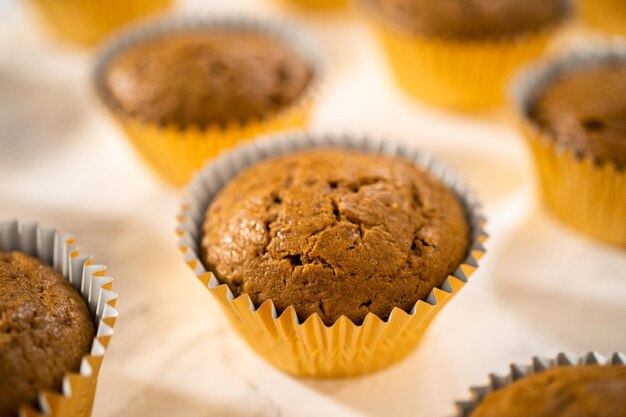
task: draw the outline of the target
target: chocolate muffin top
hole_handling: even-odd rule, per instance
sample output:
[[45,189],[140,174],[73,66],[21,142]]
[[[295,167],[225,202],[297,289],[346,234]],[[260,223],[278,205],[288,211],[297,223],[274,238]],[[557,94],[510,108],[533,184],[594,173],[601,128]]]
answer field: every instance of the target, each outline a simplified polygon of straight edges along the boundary
[[351,151],[326,149],[301,152],[261,162],[246,170],[228,184],[215,198],[207,210],[202,241],[204,262],[220,281],[227,284],[235,295],[248,294],[257,306],[271,299],[279,312],[293,305],[301,321],[317,312],[325,324],[330,325],[343,315],[359,325],[370,311],[385,320],[394,307],[409,310],[454,272],[468,254],[469,228],[464,210],[456,196],[439,181],[406,160]]
[[212,30],[166,34],[159,38],[144,41],[122,52],[112,60],[105,74],[105,88],[115,107],[124,114],[138,118],[143,121],[162,124],[173,123],[179,126],[194,125],[205,127],[211,124],[224,124],[232,120],[242,121],[263,116],[287,106],[300,97],[311,81],[313,74],[312,66],[299,55],[278,40],[252,32],[242,31]]
[[611,161],[621,168],[626,167],[626,62],[607,62],[603,64],[590,65],[565,72],[552,81],[539,93],[530,110],[530,115],[556,142],[583,156],[590,156],[599,163]]
[[420,35],[463,40],[508,37],[544,28],[561,20],[567,13],[567,7],[564,0],[404,0],[364,0],[386,22],[411,33]]
[[488,394],[475,410],[471,413],[470,417],[614,417],[626,416],[626,366],[606,366],[588,365],[553,368],[521,379],[508,386]]
[[86,305],[82,298],[61,275],[37,259],[19,252],[0,252],[0,417],[15,417],[21,405],[37,405],[38,393],[42,390],[61,390],[64,373],[76,371],[80,368],[81,358],[90,350],[94,336],[94,325]]

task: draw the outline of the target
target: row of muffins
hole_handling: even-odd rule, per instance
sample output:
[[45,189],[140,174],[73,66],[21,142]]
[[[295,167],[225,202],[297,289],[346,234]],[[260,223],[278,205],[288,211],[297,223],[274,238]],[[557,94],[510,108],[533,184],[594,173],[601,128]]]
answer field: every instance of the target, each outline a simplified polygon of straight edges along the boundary
[[[325,72],[323,60],[313,41],[294,30],[271,23],[237,18],[215,18],[206,20],[182,19],[157,23],[133,29],[107,46],[101,55],[94,76],[96,88],[102,101],[116,118],[140,153],[163,177],[177,185],[185,184],[207,159],[243,140],[262,134],[305,127]],[[560,58],[524,74],[515,84],[513,98],[532,152],[536,159],[542,191],[550,208],[567,223],[588,234],[621,246],[626,245],[624,190],[625,130],[623,125],[626,70],[626,50],[617,46],[584,51]],[[448,71],[463,71],[466,63],[451,62],[434,73],[439,78]],[[407,66],[409,77],[431,87],[437,84]],[[406,60],[422,54],[410,47],[397,53]],[[482,92],[486,90],[470,76],[465,81]],[[494,66],[503,61],[519,63],[516,59],[493,57]],[[484,82],[493,81],[496,85],[503,79],[485,74]],[[462,88],[445,80],[446,88],[459,92]],[[517,48],[501,45],[507,51]]]
[[[451,108],[472,109],[495,105],[505,99],[505,88],[510,77],[521,65],[542,54],[551,39],[572,15],[573,6],[571,0],[507,0],[494,3],[488,0],[431,2],[422,0],[359,0],[357,4],[380,37],[399,85],[408,93],[429,103]],[[92,0],[75,0],[75,15],[63,12],[63,8],[44,1],[37,2],[50,13],[53,22],[63,27],[64,22],[78,20],[77,25],[94,30],[99,26],[91,20],[105,19],[109,14],[114,17],[110,25],[117,26],[126,21],[121,18],[128,9],[128,21],[165,9],[167,1],[134,0],[141,4],[123,6],[116,1],[106,5]],[[611,16],[626,15],[626,6],[613,4],[614,11]],[[94,15],[92,19],[76,16]],[[313,4],[322,4],[322,0],[315,0]]]
[[[410,153],[388,141],[338,138],[315,139],[302,136],[271,139],[226,155],[207,168],[190,193],[203,199],[190,198],[205,207],[208,215],[202,216],[203,208],[190,204],[181,218],[181,245],[186,259],[225,307],[235,326],[259,353],[281,368],[297,374],[334,376],[372,370],[390,364],[409,352],[429,322],[445,302],[464,285],[482,250],[480,219],[466,193],[453,174],[420,154],[413,155],[413,160],[427,166],[453,188],[465,207],[465,216],[460,216],[450,192],[405,162],[331,151],[299,154],[253,166],[250,171],[241,173],[243,168],[264,158],[310,145],[323,148],[348,147],[407,157]],[[353,296],[327,286],[333,281],[310,282],[324,276],[320,273],[307,277],[307,268],[332,269],[332,277],[372,271],[361,265],[373,255],[376,268],[398,268],[393,255],[394,246],[402,246],[410,265],[419,268],[421,262],[436,272],[417,281],[416,294],[408,291],[415,277],[407,273],[406,286],[392,284],[387,295],[375,281],[370,289],[363,285],[369,277],[356,275],[362,291],[349,304],[345,298]],[[384,304],[402,308],[402,301],[393,298],[396,292],[417,301],[408,313],[398,308],[386,316]],[[467,257],[459,268],[457,255],[448,266],[437,261],[450,250],[464,252]],[[416,234],[407,238],[397,224],[404,224],[421,221]],[[310,195],[297,195],[303,184],[314,188],[319,201],[311,201]],[[233,253],[227,244],[233,242],[241,255],[236,259],[223,259],[219,252]],[[320,235],[310,249],[307,231],[312,227]],[[593,370],[591,383],[607,378],[604,371]],[[474,243],[470,252],[462,236],[473,228],[471,239]],[[293,289],[272,293],[271,289],[289,282]],[[245,270],[239,279],[227,271],[240,266]],[[360,254],[361,262],[355,262],[352,252],[357,252],[364,247],[368,255]],[[189,249],[194,246],[205,249],[202,257],[195,256]],[[359,315],[371,308],[371,313],[359,327]],[[195,218],[197,228],[187,229],[187,218]],[[264,248],[269,256],[259,259],[259,247]],[[316,225],[320,220],[332,223],[320,229]],[[311,169],[312,160],[317,169],[324,166],[322,178],[317,170]],[[587,368],[573,371],[586,378]],[[337,163],[337,158],[364,162]],[[312,213],[305,210],[312,202],[317,209]],[[216,272],[215,276],[203,269],[202,264]],[[451,229],[458,240],[447,239]],[[619,384],[619,374],[608,379]],[[582,401],[591,401],[596,397],[582,396]],[[323,192],[329,198],[324,210]],[[447,212],[445,222],[441,224],[442,211]],[[302,290],[311,285],[319,291]],[[280,211],[272,213],[272,209],[285,205]],[[446,276],[456,267],[454,277]],[[298,238],[304,236],[306,241],[300,244]],[[262,280],[253,277],[262,272]],[[267,217],[257,218],[255,212]],[[333,314],[347,317],[337,319]],[[245,246],[250,239],[251,249]]]
[[[206,166],[187,191],[184,210],[179,217],[180,248],[187,263],[220,303],[234,326],[254,350],[275,366],[294,375],[323,377],[355,375],[388,366],[408,354],[439,310],[466,284],[484,250],[484,233],[480,207],[457,175],[427,155],[383,139],[295,134],[258,140],[228,152]],[[15,416],[15,406],[33,405],[39,390],[46,389],[41,405],[44,415],[89,416],[99,364],[82,356],[108,342],[108,337],[88,343],[93,336],[92,320],[97,323],[100,309],[99,336],[106,323],[104,317],[114,319],[112,298],[102,298],[109,280],[76,254],[73,238],[29,225],[12,222],[0,224],[0,279],[5,290],[1,295],[2,325],[0,368],[12,377],[0,382],[0,416]],[[583,366],[565,356],[553,362],[536,360],[532,372],[514,367],[512,377],[494,380],[493,386],[479,392],[480,398],[459,404],[459,416],[480,417],[498,415],[567,416],[571,410],[595,417],[621,416],[626,390],[625,356],[616,353],[610,363],[594,355],[586,358]],[[75,368],[81,359],[81,373],[65,377],[72,389],[64,388],[64,396],[55,395],[49,390],[60,389],[60,377]],[[31,408],[20,408],[20,415],[39,415]],[[98,297],[92,296],[94,288],[101,288]],[[53,370],[55,380],[46,379]],[[39,260],[22,254],[33,253]]]
[[[236,179],[224,189],[223,193],[211,200],[211,205],[206,204],[207,216],[200,214],[201,224],[205,225],[205,233],[196,228],[185,235],[185,229],[181,228],[184,243],[180,247],[185,250],[185,256],[203,281],[211,287],[211,283],[228,283],[228,291],[224,285],[214,285],[215,292],[221,292],[220,300],[226,305],[230,316],[241,316],[233,320],[235,325],[253,345],[255,349],[272,361],[268,352],[263,352],[264,347],[260,347],[265,337],[265,332],[271,335],[282,333],[287,336],[284,345],[292,344],[297,346],[287,346],[287,350],[280,350],[276,339],[270,339],[269,346],[273,346],[274,355],[283,357],[285,362],[289,361],[299,366],[313,355],[304,353],[312,347],[319,346],[315,339],[326,340],[328,352],[332,352],[336,346],[330,340],[346,348],[344,352],[334,353],[338,357],[352,348],[357,352],[366,346],[370,348],[375,340],[382,347],[369,357],[373,364],[369,370],[383,366],[401,357],[396,346],[393,347],[395,357],[390,358],[392,354],[388,348],[390,339],[407,347],[407,352],[438,309],[425,305],[440,306],[466,281],[470,271],[476,264],[477,253],[481,251],[481,245],[472,246],[475,251],[469,250],[469,242],[479,243],[483,235],[476,232],[481,230],[479,216],[471,216],[472,211],[465,207],[465,216],[451,216],[445,219],[448,227],[430,227],[428,221],[424,231],[421,225],[417,234],[408,237],[398,233],[392,233],[394,221],[381,225],[367,220],[378,213],[367,213],[362,205],[364,198],[379,204],[372,205],[391,212],[387,215],[397,222],[404,215],[413,221],[421,222],[420,216],[430,220],[430,217],[424,214],[424,195],[418,193],[414,195],[413,188],[419,188],[422,182],[429,184],[426,180],[407,180],[407,178],[422,178],[424,173],[417,174],[397,160],[387,161],[386,164],[405,166],[404,171],[388,177],[386,169],[380,168],[384,173],[377,175],[364,174],[358,171],[359,166],[385,167],[385,161],[369,160],[363,163],[355,163],[355,172],[335,172],[336,178],[305,178],[312,172],[310,168],[311,160],[315,160],[316,166],[323,165],[325,160],[336,161],[328,167],[336,166],[338,157],[344,161],[341,166],[348,167],[345,161],[360,160],[364,156],[351,154],[339,154],[335,151],[328,154],[310,154],[294,156],[295,160],[279,160],[279,166],[289,166],[302,172],[301,176],[291,180],[313,186],[324,187],[319,189],[328,198],[322,199],[313,207],[320,210],[323,222],[329,221],[333,224],[315,231],[320,234],[319,239],[322,243],[324,234],[336,234],[337,238],[331,238],[331,247],[314,247],[321,244],[317,241],[311,248],[308,239],[300,245],[292,233],[290,238],[285,238],[292,230],[291,222],[278,219],[282,215],[289,219],[298,214],[300,209],[305,210],[307,205],[302,206],[297,202],[304,197],[297,193],[298,187],[262,187],[257,191],[263,194],[261,200],[269,200],[270,207],[263,207],[259,214],[268,217],[261,219],[255,217],[251,223],[255,226],[250,229],[238,227],[246,219],[232,219],[228,215],[224,220],[233,222],[228,230],[216,230],[211,225],[211,219],[215,216],[220,217],[221,210],[216,209],[216,205],[227,203],[231,206],[224,211],[228,212],[239,204],[246,206],[245,211],[251,211],[250,205],[258,201],[240,200],[246,193],[242,193],[241,189],[250,186],[249,182],[253,180],[260,181],[264,185],[268,172],[273,173],[273,169],[258,167],[249,174],[242,174],[244,180]],[[394,262],[394,246],[402,246],[407,258],[410,258],[414,267],[425,259],[432,257],[433,246],[437,248],[435,259],[446,253],[437,241],[451,228],[456,231],[455,237],[462,240],[464,230],[473,229],[473,233],[467,239],[467,243],[459,242],[452,248],[454,252],[463,250],[465,256],[452,256],[451,264],[441,269],[441,262],[428,260],[427,266],[439,272],[424,279],[431,282],[420,290],[421,281],[411,283],[411,276],[407,273],[406,287],[395,296],[396,289],[391,286],[390,295],[386,295],[378,300],[364,289],[361,294],[355,294],[354,303],[346,303],[345,298],[353,294],[343,293],[344,303],[337,303],[335,288],[327,288],[318,294],[329,294],[331,299],[325,304],[314,297],[311,302],[309,291],[304,289],[316,284],[309,279],[307,284],[306,270],[318,268],[322,270],[330,270],[333,277],[344,274],[352,278],[354,274],[344,272],[363,266],[358,262],[353,261],[353,255],[346,253],[368,248],[368,235],[378,246],[370,246],[370,253],[382,257],[383,262],[374,262],[376,269],[397,268],[398,262]],[[228,248],[210,244],[213,242],[219,243],[233,238],[240,239],[254,239],[253,232],[262,227],[256,239],[261,240],[272,238],[271,242],[261,242],[253,241],[250,250],[255,251],[267,249],[267,258],[258,263],[243,266],[248,271],[240,276],[232,275],[230,271],[236,269],[238,263],[236,259],[224,259],[219,256],[219,252],[228,252]],[[229,158],[220,159],[221,166],[209,175],[200,188],[200,195],[204,191],[204,199],[212,195],[208,190],[215,190],[216,184],[215,178],[229,178],[256,157],[251,150],[242,150]],[[450,206],[451,193],[447,191],[455,182],[448,177],[453,175],[444,170],[439,176],[448,178],[447,183],[450,187],[434,187],[441,191],[435,192],[428,187],[421,191],[436,201],[441,200],[448,201],[446,208]],[[341,363],[342,358],[335,363],[333,358],[326,358],[320,355],[312,359],[313,366],[307,369],[331,369]],[[269,263],[272,273],[269,282],[260,282],[247,274],[266,268]],[[337,331],[342,326],[352,329],[350,322],[362,331],[354,340],[354,346],[347,343],[347,334],[355,335],[349,331]],[[297,287],[284,292],[286,297],[283,301],[278,296],[282,295],[282,291],[272,292],[277,286],[293,279]],[[374,149],[387,153],[406,156],[402,150],[390,150],[385,141],[376,145],[366,145]],[[226,66],[220,61],[215,70],[211,64],[206,70],[220,74],[232,74],[227,66],[231,61],[226,61]],[[245,326],[244,321],[252,318],[263,322],[268,326],[262,331]],[[316,224],[321,218],[294,219],[298,225],[304,220],[311,221],[301,226],[306,230],[312,227],[316,229]],[[311,314],[316,315],[323,324],[343,324],[332,326],[325,332],[316,320],[304,320]],[[605,126],[605,114],[601,114],[600,124],[595,118],[593,123],[584,123],[596,131],[598,125]],[[297,139],[289,138],[283,146],[283,150],[292,149]],[[244,251],[239,260],[244,264],[255,257]],[[251,305],[256,308],[256,316],[241,315],[240,311],[250,310]],[[276,181],[288,182],[289,176],[277,169],[279,175]],[[190,258],[188,247],[196,245],[197,253],[202,255]],[[396,202],[389,192],[400,190],[399,194],[405,197]],[[359,316],[365,312],[371,312],[370,319],[362,318],[363,322],[359,327]],[[462,201],[465,194],[461,188],[456,191],[456,198]],[[416,294],[407,294],[407,287],[417,286]],[[331,264],[326,257],[337,253],[337,257]],[[389,310],[390,305],[394,307],[403,307],[392,314]],[[119,68],[129,67],[134,70],[131,59],[131,65],[120,63]],[[426,299],[426,302],[403,300],[408,296],[416,300]],[[269,73],[278,75],[279,79],[284,78],[279,71]],[[357,282],[367,280],[362,276],[357,276]],[[425,165],[423,157],[419,156],[415,158]],[[346,313],[339,313],[343,307],[349,307]],[[408,202],[413,201],[413,206],[402,207]],[[373,225],[383,229],[368,230]],[[403,333],[392,329],[401,326]],[[347,316],[352,320],[340,319],[341,315]],[[192,212],[194,216],[198,216],[197,207]],[[271,147],[280,145],[274,143],[263,146]],[[323,203],[328,203],[325,210],[321,210]],[[348,357],[348,362],[354,362],[354,357]],[[204,236],[201,244],[197,236]],[[405,243],[402,245],[393,245],[400,241]],[[340,367],[339,372],[345,372],[345,368]],[[411,305],[415,307],[404,307],[403,304]],[[619,105],[619,94],[615,104]],[[377,295],[379,291],[369,289]],[[157,133],[163,129],[159,125]],[[268,299],[277,303],[267,303]],[[408,314],[403,314],[404,310],[409,310]],[[436,213],[429,215],[438,218]],[[289,349],[296,353],[288,354]],[[590,154],[584,150],[579,153]],[[211,275],[207,269],[216,273]],[[455,277],[448,277],[453,272]],[[387,351],[382,350],[387,344]],[[383,319],[380,323],[376,317]],[[327,148],[332,145],[326,142]],[[412,243],[407,250],[408,242]],[[221,274],[220,269],[227,271]],[[284,190],[287,195],[281,195]],[[275,214],[277,219],[271,219]],[[232,303],[229,297],[235,299]],[[206,268],[203,272],[201,265]],[[433,167],[433,171],[440,171]],[[314,183],[307,184],[307,180]],[[617,192],[617,196],[624,195]],[[596,165],[593,161],[592,168]],[[360,258],[365,258],[361,253]]]
[[[571,0],[507,0],[494,3],[488,0],[431,2],[422,0],[359,0],[357,4],[380,37],[399,85],[408,93],[431,104],[466,110],[491,106],[502,102],[505,97],[505,88],[511,76],[521,65],[543,54],[550,40],[572,15],[573,4]],[[117,1],[106,4],[92,0],[74,0],[75,14],[64,10],[65,6],[49,5],[46,0],[38,2],[56,24],[63,28],[76,20],[77,31],[90,30],[106,33],[114,26],[166,8],[168,1],[132,0],[138,4],[122,5]],[[582,2],[581,10],[595,10],[591,15],[607,15],[606,20],[621,21],[626,28],[626,6],[614,0]],[[93,22],[103,19],[103,29]],[[326,4],[321,0],[316,0],[310,4]]]
[[[470,3],[456,2],[438,2],[396,0],[386,2],[382,9],[389,9],[391,14],[399,15],[398,22],[404,21],[410,27],[415,27],[411,14],[418,12],[417,20],[426,24],[421,27],[437,35],[464,34],[476,34],[476,29],[486,23],[490,33],[498,36],[507,32],[511,33],[525,29],[535,29],[543,23],[555,22],[563,13],[554,6],[559,2],[524,2],[517,0],[509,0],[496,3],[485,1],[474,1]],[[112,0],[105,2],[94,0],[72,0],[71,4],[60,4],[44,0],[32,0],[49,26],[64,38],[85,44],[92,44],[100,41],[116,28],[140,18],[164,12],[172,6],[173,0]],[[590,23],[596,27],[612,33],[626,34],[626,6],[619,0],[577,0],[575,4],[581,15]],[[283,0],[313,8],[328,8],[345,6],[350,0]],[[373,0],[366,0],[362,3],[381,3]],[[481,25],[475,25],[476,19],[480,21]]]
[[[220,302],[233,324],[256,351],[273,364],[295,375],[335,376],[366,372],[391,364],[407,354],[442,306],[465,284],[484,248],[479,207],[456,175],[426,155],[385,140],[337,136],[319,137],[302,134],[258,141],[229,152],[206,167],[188,190],[185,212],[179,217],[181,240],[179,244],[185,259]],[[0,275],[4,288],[18,288],[3,293],[4,325],[28,329],[2,338],[3,365],[16,365],[13,352],[26,342],[46,345],[45,356],[32,347],[22,354],[37,354],[37,364],[11,373],[10,385],[20,388],[27,379],[31,403],[43,383],[52,357],[69,357],[73,364],[53,366],[58,373],[72,368],[86,351],[77,347],[79,340],[90,339],[79,323],[87,323],[84,305],[66,283],[89,272],[85,257],[76,259],[73,247],[54,247],[61,242],[71,246],[74,240],[57,234],[53,240],[31,226],[11,222],[0,226],[4,251],[40,249],[35,252],[42,262],[16,252],[3,254]],[[534,410],[534,416],[553,415],[586,405],[589,416],[619,416],[614,410],[622,410],[626,380],[623,356],[615,355],[610,367],[559,368],[527,379],[515,374],[519,381],[505,388],[506,382],[491,388],[494,394],[461,406],[462,415],[481,416]],[[72,380],[74,386],[49,406],[54,415],[89,415],[90,402],[78,401],[75,392],[95,393],[88,390],[98,369]],[[26,405],[23,390],[0,390],[3,400]],[[509,395],[529,395],[534,399],[532,408],[521,407],[507,399]],[[337,289],[335,283],[355,278],[358,284],[350,294]],[[70,345],[59,336],[58,325],[75,334]],[[392,298],[397,294],[415,304],[408,312],[400,309],[402,301]],[[405,251],[407,263],[397,266],[393,252]],[[415,235],[406,236],[402,223],[414,223]],[[24,315],[25,300],[36,308],[37,314]],[[26,245],[21,235],[29,233],[34,244]],[[89,291],[83,282],[80,286],[86,303]],[[43,265],[42,261],[54,265],[64,276]],[[54,260],[45,261],[47,253],[56,253]],[[413,268],[414,274],[402,274],[406,267]],[[362,308],[370,310],[361,323]],[[314,269],[327,269],[332,278]],[[453,277],[447,274],[460,263]],[[576,365],[562,361],[551,365]],[[99,286],[110,281],[102,277]],[[271,292],[282,285],[284,291]],[[34,412],[22,409],[25,416]],[[331,317],[341,311],[343,317]],[[226,254],[235,252],[234,260]]]

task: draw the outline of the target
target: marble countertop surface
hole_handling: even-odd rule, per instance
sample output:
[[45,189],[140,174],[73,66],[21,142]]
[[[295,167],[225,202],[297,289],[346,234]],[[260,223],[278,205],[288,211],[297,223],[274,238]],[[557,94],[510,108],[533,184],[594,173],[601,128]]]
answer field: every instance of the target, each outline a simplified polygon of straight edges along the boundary
[[120,319],[101,373],[93,417],[175,416],[179,417],[372,416],[447,416],[453,413],[453,400],[466,398],[469,386],[485,383],[489,372],[505,373],[510,361],[528,362],[533,355],[553,356],[561,350],[581,354],[593,349],[605,354],[626,349],[626,253],[577,234],[553,219],[535,198],[531,161],[507,109],[473,114],[450,113],[417,103],[397,90],[375,39],[356,13],[319,14],[289,10],[267,0],[189,1],[178,3],[175,13],[210,13],[215,10],[292,19],[318,37],[332,62],[332,75],[312,121],[314,129],[370,132],[387,135],[427,149],[465,175],[485,203],[491,237],[481,267],[470,283],[433,323],[416,352],[396,366],[367,377],[338,380],[294,379],[274,369],[249,350],[229,326],[219,308],[182,261],[173,229],[181,193],[162,184],[139,160],[123,136],[96,104],[88,83],[94,52],[62,44],[49,36],[23,0],[5,0],[0,3],[0,218],[17,217],[75,232],[83,253],[92,253],[97,262],[107,264],[119,295]]

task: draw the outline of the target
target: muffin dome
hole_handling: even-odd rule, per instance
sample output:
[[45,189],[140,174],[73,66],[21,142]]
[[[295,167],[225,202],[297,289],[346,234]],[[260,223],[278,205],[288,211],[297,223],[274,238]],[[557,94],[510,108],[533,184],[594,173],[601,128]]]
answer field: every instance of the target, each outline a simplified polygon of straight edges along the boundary
[[182,31],[169,33],[153,39],[142,41],[122,52],[110,63],[105,75],[105,88],[110,99],[118,111],[146,122],[165,124],[171,123],[181,126],[194,125],[202,128],[212,124],[224,124],[231,120],[244,121],[278,111],[300,97],[309,84],[313,74],[312,66],[280,41],[249,30],[206,29],[186,32]]
[[257,306],[271,299],[279,312],[293,305],[301,321],[315,313],[329,326],[343,315],[358,324],[371,312],[386,320],[394,307],[409,310],[454,272],[468,254],[469,228],[464,211],[456,196],[439,181],[406,160],[351,151],[325,149],[302,152],[264,161],[252,166],[226,185],[207,209],[202,240],[203,256],[206,266],[237,295],[248,294]]
[[90,351],[94,336],[94,324],[83,299],[60,274],[37,259],[19,252],[0,252],[0,417],[12,417],[17,415],[18,407],[25,404],[31,404],[35,406],[40,390],[60,390],[64,374],[78,370],[83,356]]
[[407,31],[421,35],[464,40],[469,39],[495,38],[514,35],[543,28],[559,21],[567,12],[566,2],[562,0],[446,0],[362,0],[371,3],[385,21]]
[[626,167],[626,61],[604,61],[587,65],[564,72],[549,83],[537,96],[530,110],[530,117],[559,144],[583,156],[589,156],[598,162],[611,161],[621,168]]
[[625,415],[626,405],[626,366],[606,366],[588,365],[586,366],[571,366],[554,368],[523,378],[508,386],[488,394],[475,410],[471,413],[470,417],[574,417],[616,417]]

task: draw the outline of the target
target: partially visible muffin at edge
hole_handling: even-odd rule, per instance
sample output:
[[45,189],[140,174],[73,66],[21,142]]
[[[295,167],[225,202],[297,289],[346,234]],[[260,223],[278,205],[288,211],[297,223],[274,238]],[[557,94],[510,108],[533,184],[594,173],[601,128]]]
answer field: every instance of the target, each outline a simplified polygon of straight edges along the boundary
[[626,417],[626,366],[608,366],[588,365],[586,366],[573,366],[553,368],[533,375],[522,378],[512,384],[488,394],[469,417],[576,417]]
[[55,390],[60,391],[64,374],[79,370],[82,357],[89,352],[94,338],[94,324],[84,301],[81,297],[61,275],[37,259],[20,252],[0,252],[0,417],[15,417],[21,405],[37,406],[38,393],[43,390]]
[[533,32],[558,23],[569,13],[565,0],[437,0],[360,0],[365,3],[369,3],[381,18],[403,30],[415,34],[450,39],[467,40],[488,39],[513,36],[529,32]]
[[589,156],[599,163],[610,161],[620,168],[626,168],[626,61],[608,61],[588,64],[565,71],[546,84],[538,93],[530,108],[530,116],[556,143],[582,156]]
[[470,229],[464,209],[454,193],[438,180],[405,159],[336,149],[305,151],[260,162],[247,169],[225,186],[208,207],[203,228],[202,246],[204,262],[220,281],[227,284],[235,295],[248,294],[257,307],[267,300],[272,300],[279,313],[292,305],[301,321],[317,312],[325,324],[330,325],[343,315],[359,325],[370,311],[385,320],[395,306],[408,311],[457,269],[468,253]]
[[242,122],[278,111],[298,99],[308,87],[313,77],[312,65],[281,41],[255,32],[245,30],[207,29],[203,30],[177,31],[139,42],[120,52],[110,63],[105,73],[105,90],[114,107],[123,114],[143,121],[164,125],[172,123],[179,126],[195,125],[201,128],[216,124],[223,125],[233,120]]

